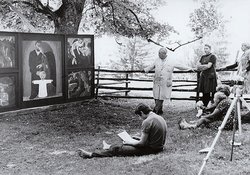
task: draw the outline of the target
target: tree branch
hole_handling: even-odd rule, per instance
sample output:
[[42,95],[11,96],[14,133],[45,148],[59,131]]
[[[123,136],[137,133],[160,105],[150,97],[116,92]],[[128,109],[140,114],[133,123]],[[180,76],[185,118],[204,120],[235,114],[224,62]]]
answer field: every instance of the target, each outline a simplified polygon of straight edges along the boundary
[[113,23],[116,28],[115,18],[115,14],[114,7],[112,3],[109,3],[109,4],[111,7],[112,11]]
[[33,3],[25,1],[13,1],[12,4],[16,4],[21,3],[29,6],[35,9],[36,8],[37,8]]
[[[161,47],[164,47],[169,50],[173,52],[177,49],[185,45],[189,44],[198,40],[202,39],[202,37],[199,37],[195,39],[182,44],[181,44],[178,42],[177,41],[178,46],[174,48],[167,47],[162,45],[159,43],[155,41],[154,41],[146,36],[146,40],[149,42],[151,42]],[[96,0],[97,4],[101,7],[110,7],[112,8],[113,16],[114,26],[116,26],[115,22],[114,18],[115,20],[114,13],[114,8],[112,3],[117,3],[114,1],[109,1],[105,2],[105,3],[100,0]],[[139,19],[136,13],[127,6],[124,4],[122,4],[123,7],[129,11],[135,18],[137,22],[137,23],[139,26],[141,31],[144,31],[144,28],[143,28]],[[121,43],[116,42],[119,44]],[[121,4],[119,4],[117,5],[121,5]]]
[[[134,11],[130,9],[127,5],[123,4],[122,4],[124,8],[125,8],[131,13],[132,13],[136,20],[140,28],[140,30],[144,31],[144,30],[138,17]],[[108,2],[111,3],[111,1]],[[119,3],[118,5],[120,5]],[[114,2],[115,4],[115,1]]]
[[56,13],[55,13],[49,8],[49,4],[47,2],[47,6],[44,6],[41,2],[40,0],[35,0],[35,2],[42,8],[40,8],[44,13],[45,14],[49,14],[54,20],[56,17]]
[[159,43],[152,40],[153,39],[148,38],[147,41],[150,42],[151,42],[159,46],[164,47],[164,46]]
[[37,6],[33,3],[25,1],[13,1],[12,4],[21,3],[29,6],[34,9],[37,13],[41,13],[46,15],[50,15],[51,18],[54,19],[56,18],[56,14],[50,9],[48,3],[47,6],[44,6],[41,2],[40,0],[34,0],[37,4]]
[[[171,51],[173,52],[177,49],[183,46],[196,41],[201,39],[203,37],[199,37],[195,39],[182,44],[181,45],[178,41],[178,45],[180,45],[174,48],[170,48],[165,46],[165,48],[166,48]],[[138,22],[138,26],[139,25],[141,30],[144,31],[144,30],[137,15],[129,8],[124,5],[124,7],[132,13],[136,19],[136,21]],[[151,42],[159,46],[164,47],[164,46],[159,43],[156,42],[149,38],[146,38],[148,42]]]
[[[97,8],[96,10],[96,5],[99,6],[102,12],[101,14],[103,23],[105,20],[104,16],[103,15],[103,11],[102,4],[104,3],[99,0],[93,0],[94,9],[96,14],[98,15]],[[95,2],[96,2],[96,3],[95,4]]]
[[202,39],[202,37],[199,37],[195,39],[182,44],[178,43],[180,45],[176,47],[172,50],[174,51],[180,47],[181,47],[188,44],[192,43],[198,40]]
[[203,38],[204,37],[199,37],[190,41],[184,42],[186,43],[181,44],[178,42],[177,41],[178,46],[174,48],[172,48],[166,47],[157,42],[156,42],[151,39],[147,39],[148,42],[151,42],[159,46],[164,47],[173,52],[179,48],[183,46],[194,42]]
[[82,14],[84,14],[89,11],[95,9],[95,6],[91,7],[82,12]]
[[100,7],[109,7],[110,6],[110,2],[112,1],[109,1],[105,2],[105,3],[100,0],[95,0]]
[[116,43],[121,46],[122,44],[122,42],[117,41],[117,38],[115,38]]
[[35,30],[36,32],[36,29],[29,21],[21,12],[20,14],[20,11],[9,2],[7,2],[7,4],[10,8],[10,9],[16,13],[21,19],[26,26],[27,26],[29,30],[34,32]]
[[127,8],[134,16],[136,18],[136,22],[137,21],[139,26],[142,31],[144,31],[144,30],[137,15],[129,8]]

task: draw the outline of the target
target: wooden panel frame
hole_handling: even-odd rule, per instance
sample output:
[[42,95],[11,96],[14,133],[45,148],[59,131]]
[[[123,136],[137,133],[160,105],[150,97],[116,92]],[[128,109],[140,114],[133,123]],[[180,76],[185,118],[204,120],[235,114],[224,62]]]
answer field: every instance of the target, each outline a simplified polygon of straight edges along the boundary
[[[94,54],[94,35],[73,35],[34,33],[2,32],[0,32],[0,90],[2,91],[0,103],[0,113],[2,112],[25,108],[49,105],[77,101],[94,98],[95,83]],[[51,89],[49,89],[47,85],[39,91],[39,87],[42,81],[36,81],[43,79],[45,74],[45,80],[54,80],[44,83],[51,84],[56,81],[55,95],[51,95]],[[30,59],[32,50],[36,53],[36,56],[41,53],[43,58],[39,59],[44,61],[38,63],[36,59]],[[81,85],[80,93],[71,91],[75,86],[74,81],[80,81]],[[32,74],[31,69],[32,66],[36,68],[47,67],[54,67],[48,72],[39,70],[35,70]],[[29,98],[33,95],[32,84],[39,84],[36,88],[35,98]],[[42,48],[43,52],[35,52],[37,46]],[[10,86],[10,94],[6,95],[6,87]],[[36,74],[40,79],[33,79],[32,75]],[[6,102],[7,97],[11,97],[11,101]],[[54,64],[50,63],[52,59],[55,60]],[[75,55],[72,53],[79,53],[80,55]],[[6,62],[6,59],[10,59],[10,62]],[[73,60],[74,56],[79,58]],[[49,55],[52,51],[53,56]],[[49,66],[43,66],[47,64]]]
[[[61,103],[65,100],[65,90],[64,83],[65,71],[64,66],[65,44],[64,46],[65,39],[64,35],[46,34],[35,34],[23,33],[18,35],[19,41],[19,54],[21,58],[20,68],[21,72],[19,78],[20,82],[21,106],[22,108],[47,105]],[[41,77],[41,72],[45,72],[46,78],[42,80]],[[35,50],[39,47],[41,52]]]
[[[94,98],[94,91],[95,87],[94,82],[95,75],[94,64],[94,36],[92,35],[75,35],[71,34],[73,35],[66,35],[65,40],[65,62],[66,76],[68,77],[65,82],[67,100],[70,101],[77,101],[92,98]],[[70,79],[69,81],[70,75],[72,79],[72,74],[81,74],[81,72],[85,75],[87,71],[89,80],[88,85],[83,86],[85,92],[82,93],[78,92],[78,95],[76,94],[72,96],[70,88]],[[85,47],[81,53],[81,48],[77,51],[77,47],[81,47]],[[87,86],[91,86],[87,93],[85,93],[86,91],[89,87]],[[82,79],[85,79],[83,75]],[[84,82],[86,80],[80,80]],[[75,77],[75,78],[79,80],[80,79]],[[74,59],[75,56],[75,61]],[[75,81],[77,80],[72,80]]]

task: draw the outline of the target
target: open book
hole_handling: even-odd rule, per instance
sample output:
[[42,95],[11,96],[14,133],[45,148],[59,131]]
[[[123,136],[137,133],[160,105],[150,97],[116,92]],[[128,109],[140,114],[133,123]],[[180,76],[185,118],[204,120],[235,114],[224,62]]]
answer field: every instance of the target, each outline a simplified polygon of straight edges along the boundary
[[129,141],[127,142],[135,141],[135,139],[134,139],[125,131],[122,132],[118,134],[117,135],[124,141]]

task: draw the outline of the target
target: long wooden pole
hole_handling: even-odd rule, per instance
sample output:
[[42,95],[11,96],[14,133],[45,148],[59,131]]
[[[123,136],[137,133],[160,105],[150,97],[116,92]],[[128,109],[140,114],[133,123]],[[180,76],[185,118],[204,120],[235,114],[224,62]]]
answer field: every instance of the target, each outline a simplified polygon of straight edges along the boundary
[[203,160],[203,163],[198,174],[198,175],[202,175],[200,174],[202,173],[207,161],[208,161],[209,157],[211,154],[218,139],[224,127],[225,126],[228,119],[233,109],[234,108],[237,101],[237,98],[235,97],[232,102],[228,110],[220,127],[218,128],[219,130],[215,138],[214,139],[212,144],[209,150],[209,151],[206,156]]
[[97,76],[97,80],[96,87],[95,99],[97,99],[98,95],[99,83],[99,78],[100,70],[100,66],[98,66]]

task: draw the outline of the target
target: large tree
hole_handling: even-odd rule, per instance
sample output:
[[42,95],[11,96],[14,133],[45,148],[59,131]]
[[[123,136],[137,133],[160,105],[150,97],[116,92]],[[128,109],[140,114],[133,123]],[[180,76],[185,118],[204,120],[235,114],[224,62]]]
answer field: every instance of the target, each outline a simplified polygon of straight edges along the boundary
[[2,0],[0,3],[0,12],[2,16],[1,21],[2,25],[6,28],[12,27],[17,29],[17,30],[33,32],[47,30],[53,28],[55,33],[64,34],[76,34],[80,31],[85,31],[89,29],[94,29],[95,33],[100,34],[104,33],[121,35],[129,37],[137,36],[141,36],[145,38],[150,38],[156,34],[159,36],[164,37],[168,36],[170,32],[174,31],[170,25],[158,23],[150,13],[150,10],[155,8],[164,3],[164,0],[132,0],[57,0]]
[[127,39],[123,38],[123,40],[122,44],[119,45],[118,50],[118,54],[119,60],[115,61],[114,60],[110,60],[110,64],[109,64],[113,69],[122,70],[143,70],[148,63],[145,62],[153,57],[152,48],[150,51],[150,45],[144,40],[138,37],[134,37]]
[[193,66],[195,66],[203,53],[204,55],[203,48],[204,44],[207,43],[213,46],[213,53],[218,57],[217,62],[217,67],[221,67],[224,63],[225,64],[228,58],[229,54],[227,50],[226,49],[228,43],[227,40],[227,32],[225,28],[225,23],[228,22],[224,20],[222,15],[219,11],[219,5],[216,0],[203,0],[201,3],[200,7],[194,10],[194,12],[190,14],[190,21],[189,26],[190,24],[191,29],[195,34],[197,37],[201,36],[202,38],[197,44],[194,49],[194,59],[189,63]]
[[[156,21],[150,11],[166,4],[167,1],[163,0],[0,0],[0,17],[1,27],[2,27],[16,31],[33,32],[46,32],[60,34],[76,34],[80,31],[83,32],[94,29],[95,35],[112,34],[110,35],[120,36],[120,35],[128,37],[140,36],[148,41],[160,46],[164,46],[159,43],[164,37],[165,41],[171,32],[176,32],[173,27],[167,24],[162,24]],[[218,15],[217,11],[213,7],[213,3],[218,0],[202,0],[203,5],[194,11],[193,15],[190,16],[191,21],[190,25],[195,35],[194,39],[183,43],[178,41],[178,46],[174,48],[165,47],[172,51],[174,51],[180,47],[200,39],[219,26],[221,22],[221,19]],[[174,18],[174,13],[172,17]]]

